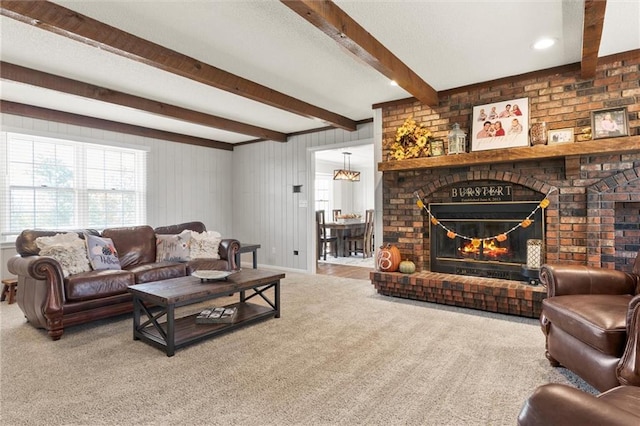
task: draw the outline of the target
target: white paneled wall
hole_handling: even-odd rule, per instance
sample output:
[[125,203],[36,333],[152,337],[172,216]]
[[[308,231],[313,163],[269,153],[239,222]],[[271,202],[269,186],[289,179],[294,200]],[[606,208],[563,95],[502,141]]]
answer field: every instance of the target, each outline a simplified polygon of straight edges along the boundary
[[[96,143],[106,143],[148,149],[147,174],[147,224],[154,226],[169,225],[194,220],[202,221],[209,230],[217,230],[224,236],[231,236],[233,228],[232,196],[233,164],[233,152],[142,137],[10,115],[1,114],[2,131],[23,132],[44,136]],[[16,254],[12,246],[3,245],[1,250],[2,278],[10,276],[6,268],[6,259]],[[0,149],[2,156],[1,161],[6,161],[6,149]]]
[[[43,136],[65,138],[93,143],[110,143],[148,149],[147,224],[155,227],[195,220],[203,221],[209,230],[218,230],[224,236],[231,236],[247,243],[258,243],[263,246],[258,252],[260,264],[295,269],[306,270],[314,259],[308,248],[314,229],[308,225],[313,209],[313,194],[309,194],[313,167],[308,161],[311,149],[324,146],[332,148],[358,141],[373,141],[373,122],[360,125],[357,131],[351,132],[335,129],[291,137],[286,143],[268,141],[236,147],[232,152],[46,121],[2,114],[2,131],[26,132]],[[3,278],[10,276],[6,268],[7,257],[15,255],[13,247],[4,245],[0,251]],[[302,185],[302,193],[293,193],[293,185]]]
[[[315,230],[308,225],[314,206],[314,198],[310,191],[310,183],[313,178],[311,166],[308,162],[311,148],[323,146],[335,147],[345,143],[367,140],[373,141],[373,123],[360,125],[357,131],[351,132],[335,129],[290,137],[286,143],[268,141],[236,147],[234,151],[233,208],[234,215],[233,228],[233,235],[245,243],[259,243],[262,247],[258,252],[259,263],[287,268],[306,270],[310,260],[314,260],[314,253],[308,253],[309,240]],[[293,185],[302,185],[302,193],[293,193]],[[298,251],[298,255],[294,255],[294,251]]]

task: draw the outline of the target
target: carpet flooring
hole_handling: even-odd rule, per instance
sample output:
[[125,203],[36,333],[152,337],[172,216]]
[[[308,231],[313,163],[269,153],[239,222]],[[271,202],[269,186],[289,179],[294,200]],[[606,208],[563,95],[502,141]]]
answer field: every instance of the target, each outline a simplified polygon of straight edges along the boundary
[[[551,368],[544,356],[544,336],[535,320],[378,296],[369,281],[289,273],[282,284],[282,317],[261,322],[177,351],[173,358],[144,343],[132,339],[132,319],[127,315],[69,328],[58,342],[51,341],[45,332],[27,325],[17,305],[0,304],[0,423],[4,425],[428,425],[514,425],[523,402],[539,384],[554,382],[586,386],[567,370]],[[183,311],[196,312],[201,306],[183,307]]]

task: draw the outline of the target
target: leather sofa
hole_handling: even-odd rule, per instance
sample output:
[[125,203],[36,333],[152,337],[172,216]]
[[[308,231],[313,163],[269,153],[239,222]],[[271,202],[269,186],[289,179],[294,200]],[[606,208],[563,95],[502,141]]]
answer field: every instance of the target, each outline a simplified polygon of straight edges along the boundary
[[[622,385],[617,385],[596,396],[564,384],[548,384],[538,387],[525,402],[518,417],[518,425],[524,426],[585,425],[640,425],[640,387],[638,387],[638,368],[640,364],[640,303],[636,303],[631,307],[627,323],[627,337],[624,354],[617,363],[618,379]],[[591,376],[608,378],[611,374],[609,366],[605,363]],[[583,360],[591,352],[582,345],[578,345],[574,350],[583,349],[586,353],[574,353],[577,360]],[[596,360],[607,359],[605,355],[597,355]],[[593,366],[594,362],[587,363]]]
[[[52,340],[59,340],[66,327],[84,323],[133,311],[132,296],[127,290],[130,285],[167,279],[188,275],[197,269],[236,270],[235,258],[241,244],[236,239],[221,239],[218,252],[220,259],[196,259],[183,262],[173,261],[156,262],[156,234],[178,234],[186,229],[197,232],[207,231],[202,222],[191,222],[177,225],[154,228],[146,225],[131,227],[104,229],[101,236],[112,240],[119,257],[121,269],[100,269],[77,273],[64,277],[61,266],[57,260],[48,256],[40,256],[36,238],[44,236],[52,236],[62,231],[24,230],[16,240],[17,255],[9,259],[7,265],[10,272],[17,276],[18,282],[17,302],[29,323],[35,327],[46,329]],[[76,231],[82,239],[85,232],[93,235],[100,236],[96,230]]]
[[546,341],[546,356],[552,366],[563,366],[575,373],[599,391],[605,391],[623,385],[640,386],[640,327],[638,323],[640,299],[640,253],[630,273],[608,269],[574,265],[542,265],[540,272],[540,282],[547,287],[547,298],[542,301],[541,325]]

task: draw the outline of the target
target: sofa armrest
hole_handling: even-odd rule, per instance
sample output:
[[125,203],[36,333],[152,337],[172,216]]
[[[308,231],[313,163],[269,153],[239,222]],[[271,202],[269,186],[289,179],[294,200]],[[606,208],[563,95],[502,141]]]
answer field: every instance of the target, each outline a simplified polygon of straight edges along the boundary
[[640,294],[633,298],[629,304],[629,311],[627,317],[627,340],[624,353],[618,364],[616,370],[616,374],[620,383],[626,385],[640,386]]
[[59,339],[63,332],[63,304],[65,300],[63,285],[64,281],[62,267],[55,259],[45,256],[31,256],[23,257],[16,255],[8,260],[7,265],[9,272],[18,276],[19,288],[18,304],[29,322],[38,327],[46,328],[50,336],[55,340]]
[[239,240],[235,239],[223,239],[219,246],[219,253],[220,259],[227,260],[228,264],[228,270],[235,270],[239,267],[235,264],[236,254],[240,248],[240,244]]
[[579,265],[559,265],[545,264],[541,266],[540,275],[540,281],[547,289],[548,297],[575,294],[635,294],[636,290],[636,278],[631,274],[615,270]]
[[580,426],[597,425],[622,426],[639,424],[640,417],[623,410],[608,402],[590,394],[566,385],[553,383],[538,387],[534,392],[525,402],[518,417],[518,425],[525,426],[582,425]]

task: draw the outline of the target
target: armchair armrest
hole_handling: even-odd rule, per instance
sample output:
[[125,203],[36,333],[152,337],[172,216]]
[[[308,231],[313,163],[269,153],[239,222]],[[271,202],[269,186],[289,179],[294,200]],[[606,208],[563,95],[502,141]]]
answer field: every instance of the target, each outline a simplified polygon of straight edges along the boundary
[[63,326],[62,322],[63,314],[64,293],[63,286],[64,280],[61,266],[54,258],[36,255],[23,257],[16,255],[8,260],[7,265],[9,272],[18,276],[19,286],[18,304],[28,321],[34,326],[46,328],[50,336],[55,340],[59,339],[63,332]]
[[559,265],[545,264],[541,266],[540,275],[540,282],[547,287],[547,291],[548,297],[563,295],[578,294],[636,294],[636,278],[630,274],[616,270],[592,267],[580,265]]
[[617,426],[636,425],[640,422],[640,417],[634,415],[617,407],[617,406],[590,394],[566,385],[553,383],[538,387],[525,403],[518,417],[518,425],[525,426],[582,425],[580,426],[599,425]]
[[629,311],[627,317],[627,340],[624,353],[618,364],[616,370],[616,374],[620,383],[626,385],[640,386],[640,294],[633,298],[629,304]]

